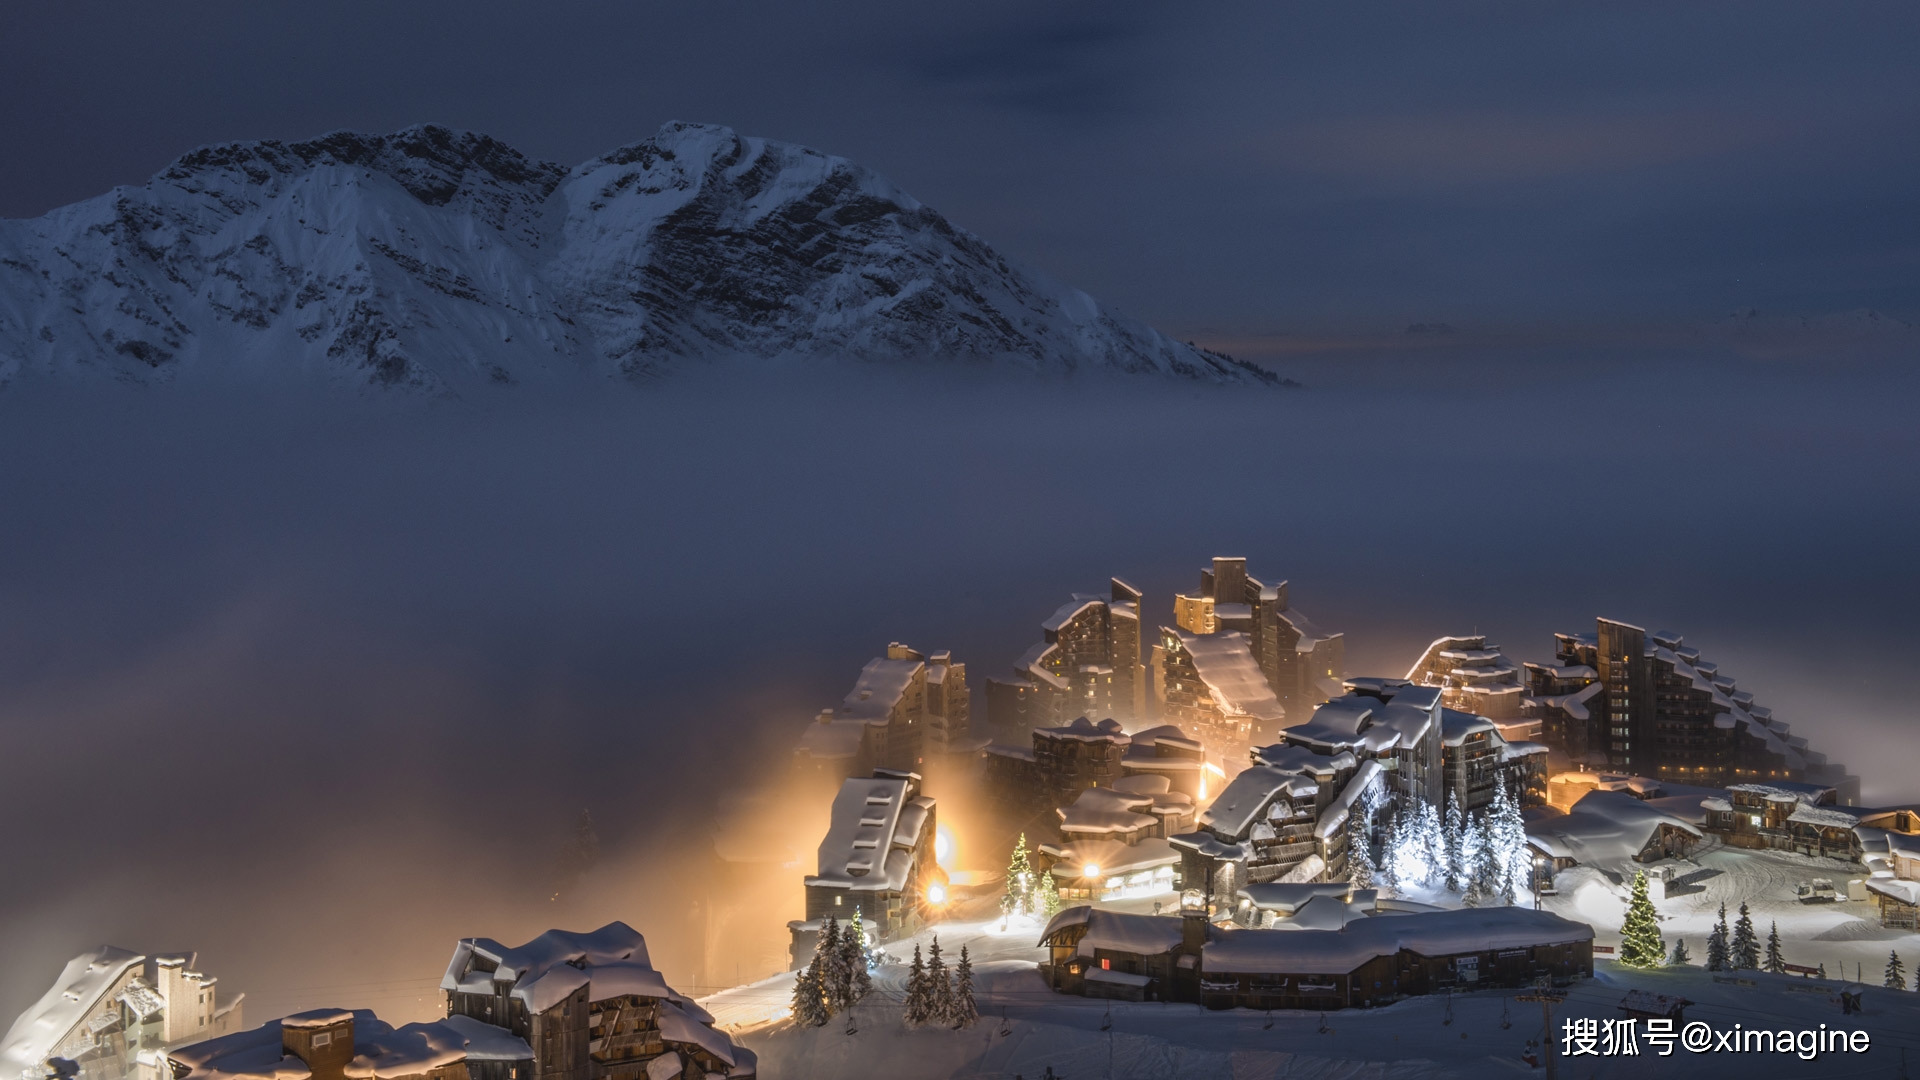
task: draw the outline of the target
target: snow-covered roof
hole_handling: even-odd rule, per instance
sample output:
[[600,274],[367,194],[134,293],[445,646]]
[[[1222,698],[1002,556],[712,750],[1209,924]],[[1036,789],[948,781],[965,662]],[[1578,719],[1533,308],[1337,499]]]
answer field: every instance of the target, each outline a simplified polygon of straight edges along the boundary
[[1337,795],[1321,811],[1314,828],[1316,837],[1323,839],[1329,836],[1346,822],[1351,813],[1351,807],[1370,788],[1379,784],[1385,771],[1378,761],[1370,759],[1362,764]]
[[1073,804],[1057,811],[1061,818],[1062,832],[1081,833],[1096,832],[1100,833],[1129,832],[1145,828],[1154,824],[1151,817],[1135,811],[1153,806],[1153,796],[1096,787],[1081,791]]
[[1202,748],[1202,744],[1188,736],[1178,725],[1166,724],[1133,733],[1130,737],[1132,747],[1148,748],[1164,743],[1186,749],[1198,750]]
[[1333,754],[1322,754],[1307,746],[1280,743],[1252,749],[1251,756],[1256,764],[1268,766],[1284,771],[1322,775],[1355,768],[1357,763],[1353,754],[1344,750]]
[[530,1061],[533,1055],[528,1044],[508,1030],[462,1014],[453,1014],[439,1022],[456,1032],[466,1040],[466,1055],[469,1060],[484,1061]]
[[1332,896],[1345,900],[1351,887],[1345,882],[1270,882],[1246,885],[1238,890],[1238,895],[1260,910],[1290,914],[1313,898],[1320,896]]
[[1309,652],[1321,642],[1342,636],[1339,632],[1327,632],[1320,629],[1298,610],[1285,607],[1277,613],[1279,619],[1284,620],[1298,632],[1300,636],[1295,646],[1296,652]]
[[1851,829],[1859,822],[1856,816],[1834,808],[1820,807],[1802,803],[1788,817],[1789,822],[1809,825],[1817,827]]
[[1056,632],[1062,629],[1075,617],[1085,610],[1106,603],[1103,599],[1097,596],[1082,595],[1076,594],[1072,600],[1064,604],[1042,623],[1043,631]]
[[843,782],[831,808],[829,828],[818,849],[817,874],[804,879],[809,886],[830,886],[862,891],[898,891],[904,888],[912,865],[912,839],[903,843],[898,834],[903,824],[923,823],[934,802],[914,794],[912,781],[893,776],[851,777]]
[[1503,741],[1496,726],[1487,718],[1469,713],[1443,708],[1441,712],[1443,746],[1461,746],[1469,737],[1484,733],[1489,734],[1496,740]]
[[1241,839],[1260,814],[1284,791],[1296,799],[1311,796],[1319,790],[1316,782],[1302,775],[1266,766],[1255,765],[1240,772],[1200,816],[1199,824],[1218,833]]
[[874,724],[885,724],[915,678],[926,664],[921,660],[880,657],[869,661],[864,667],[852,690],[848,693],[836,713],[838,719],[860,720]]
[[1307,722],[1286,728],[1283,736],[1290,743],[1335,749],[1351,747],[1376,754],[1417,744],[1433,726],[1441,690],[1437,688],[1408,686],[1394,689],[1391,699],[1384,701],[1366,694],[1352,693],[1320,704]]
[[524,1002],[531,1013],[545,1012],[590,981],[590,969],[625,960],[644,966],[650,962],[643,937],[624,923],[616,921],[589,933],[551,930],[516,948],[509,948],[490,938],[470,938],[459,941],[440,985],[443,990],[490,995],[499,993],[498,986],[509,986],[511,995]]
[[1865,879],[1865,885],[1870,890],[1897,900],[1906,904],[1920,906],[1920,881],[1874,875]]
[[1150,976],[1133,974],[1101,968],[1089,968],[1084,975],[1088,981],[1101,982],[1134,987],[1144,987],[1152,981]]
[[1168,842],[1174,847],[1186,849],[1208,858],[1227,861],[1238,861],[1247,858],[1247,850],[1245,844],[1221,842],[1213,833],[1201,831],[1177,834],[1168,838]]
[[1097,741],[1112,741],[1124,746],[1130,743],[1130,737],[1125,734],[1123,725],[1109,717],[1096,723],[1083,715],[1066,725],[1035,729],[1034,734],[1050,738],[1088,742]]
[[1193,635],[1184,630],[1175,630],[1201,681],[1205,684],[1214,703],[1228,716],[1246,716],[1265,721],[1281,721],[1286,714],[1250,650],[1250,642],[1246,635],[1231,631],[1208,635]]
[[1049,843],[1040,845],[1039,850],[1059,860],[1050,872],[1059,880],[1076,880],[1085,876],[1088,867],[1096,867],[1101,878],[1120,876],[1177,864],[1180,860],[1179,854],[1164,838],[1150,837],[1131,845],[1118,840],[1099,838],[1080,839],[1057,845]]
[[13,1080],[28,1070],[35,1070],[146,957],[114,946],[103,946],[72,959],[50,989],[12,1024],[0,1046],[0,1077]]
[[1039,944],[1044,945],[1059,931],[1075,926],[1086,926],[1086,931],[1076,950],[1077,955],[1092,956],[1096,949],[1145,955],[1164,955],[1180,945],[1183,937],[1181,916],[1154,916],[1123,913],[1084,905],[1063,910],[1052,919],[1041,935]]
[[1548,912],[1518,907],[1486,907],[1355,919],[1336,930],[1217,930],[1203,949],[1202,969],[1209,974],[1347,974],[1373,958],[1407,950],[1429,958],[1593,940],[1593,928]]
[[849,759],[858,755],[869,724],[864,720],[825,719],[808,725],[798,744],[798,752],[820,759]]
[[1561,695],[1538,696],[1533,699],[1539,704],[1564,711],[1569,717],[1578,720],[1586,720],[1590,718],[1587,703],[1604,690],[1604,683],[1595,682],[1569,694]]
[[732,1067],[736,1064],[736,1048],[727,1036],[690,1015],[675,1003],[666,1003],[659,1011],[656,1021],[663,1041],[688,1046],[698,1046]]
[[1529,841],[1556,858],[1568,858],[1583,864],[1616,864],[1627,862],[1644,849],[1658,828],[1667,824],[1698,838],[1704,835],[1698,825],[1622,791],[1595,790],[1584,794],[1568,813],[1530,825],[1527,831]]
[[382,1080],[417,1075],[465,1060],[528,1061],[534,1056],[526,1043],[502,1029],[462,1016],[394,1027],[365,1010],[319,1009],[273,1021],[257,1028],[169,1050],[166,1057],[194,1080],[306,1080],[312,1072],[299,1058],[284,1053],[284,1027],[328,1027],[352,1020],[354,1058],[344,1071],[355,1080]]

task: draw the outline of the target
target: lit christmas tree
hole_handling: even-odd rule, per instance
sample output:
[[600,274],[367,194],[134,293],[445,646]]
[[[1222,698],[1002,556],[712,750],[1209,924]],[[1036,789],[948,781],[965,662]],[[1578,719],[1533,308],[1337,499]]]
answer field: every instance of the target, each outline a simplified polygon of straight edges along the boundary
[[1906,989],[1905,967],[1896,951],[1890,951],[1889,960],[1884,972],[1884,987],[1891,989]]
[[1623,964],[1639,968],[1650,968],[1660,966],[1666,957],[1665,945],[1658,927],[1656,911],[1650,899],[1644,872],[1636,871],[1621,932],[1622,938],[1619,956]]
[[1003,915],[1031,915],[1035,911],[1034,896],[1035,876],[1030,860],[1024,833],[1020,833],[1006,873],[1005,888],[1001,906]]
[[1784,974],[1786,970],[1784,958],[1781,949],[1781,944],[1776,920],[1771,925],[1765,952],[1764,968],[1767,972],[1777,974]]
[[1730,945],[1731,967],[1737,970],[1753,970],[1761,966],[1760,946],[1747,904],[1743,902],[1739,909],[1739,917],[1734,927]]
[[1724,902],[1719,906],[1718,921],[1708,937],[1706,963],[1709,972],[1727,970],[1731,967],[1731,950],[1726,908]]
[[860,909],[856,907],[853,915],[842,937],[843,962],[850,973],[850,978],[847,999],[850,1004],[860,1001],[871,991],[871,958]]
[[1043,919],[1050,920],[1061,910],[1063,902],[1052,873],[1039,874],[1039,883],[1036,891],[1038,912]]
[[1684,939],[1676,939],[1672,952],[1668,960],[1668,966],[1684,966],[1690,964],[1691,958]]
[[954,985],[948,1020],[952,1027],[958,1028],[971,1026],[978,1018],[973,988],[972,967],[967,946],[963,945],[955,972]]

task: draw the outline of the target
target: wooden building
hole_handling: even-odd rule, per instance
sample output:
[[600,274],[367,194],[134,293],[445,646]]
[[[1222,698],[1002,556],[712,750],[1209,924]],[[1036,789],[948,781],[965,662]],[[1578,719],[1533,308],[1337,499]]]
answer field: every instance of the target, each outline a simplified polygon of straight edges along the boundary
[[514,949],[487,938],[462,939],[457,945],[441,985],[446,994],[449,1022],[458,1017],[496,1028],[526,1043],[530,1056],[524,1064],[510,1063],[485,1080],[660,1080],[662,1076],[702,1080],[710,1074],[740,1078],[756,1074],[754,1056],[712,1027],[712,1018],[693,1001],[673,991],[650,963],[643,937],[617,921],[588,934],[554,930]]
[[1549,913],[1514,907],[1372,915],[1333,930],[1226,929],[1209,924],[1196,900],[1174,917],[1128,915],[1081,906],[1064,911],[1047,926],[1040,943],[1050,951],[1040,974],[1056,992],[1146,1000],[1196,1001],[1212,1008],[1286,1008],[1328,1010],[1384,1004],[1403,997],[1477,987],[1530,985],[1543,978],[1561,986],[1592,974],[1592,927]]

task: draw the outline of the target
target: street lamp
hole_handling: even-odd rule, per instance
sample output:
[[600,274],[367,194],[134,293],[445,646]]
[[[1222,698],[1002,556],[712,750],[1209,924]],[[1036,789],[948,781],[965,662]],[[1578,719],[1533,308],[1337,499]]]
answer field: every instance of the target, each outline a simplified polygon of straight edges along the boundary
[[1541,910],[1541,898],[1542,880],[1545,874],[1546,866],[1546,860],[1544,856],[1536,855],[1533,861],[1534,871],[1533,876],[1532,889],[1535,911]]

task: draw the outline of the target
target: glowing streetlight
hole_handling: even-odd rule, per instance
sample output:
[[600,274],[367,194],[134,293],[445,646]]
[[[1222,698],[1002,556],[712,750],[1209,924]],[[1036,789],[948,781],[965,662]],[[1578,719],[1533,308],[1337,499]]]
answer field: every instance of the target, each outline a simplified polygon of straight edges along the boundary
[[951,831],[945,825],[941,825],[936,828],[935,845],[936,862],[945,869],[950,867],[955,845]]
[[929,885],[926,891],[927,900],[934,905],[940,905],[946,903],[946,887],[942,884],[936,882]]
[[1094,863],[1088,863],[1083,866],[1083,876],[1089,878],[1099,878],[1101,871],[1100,865]]

